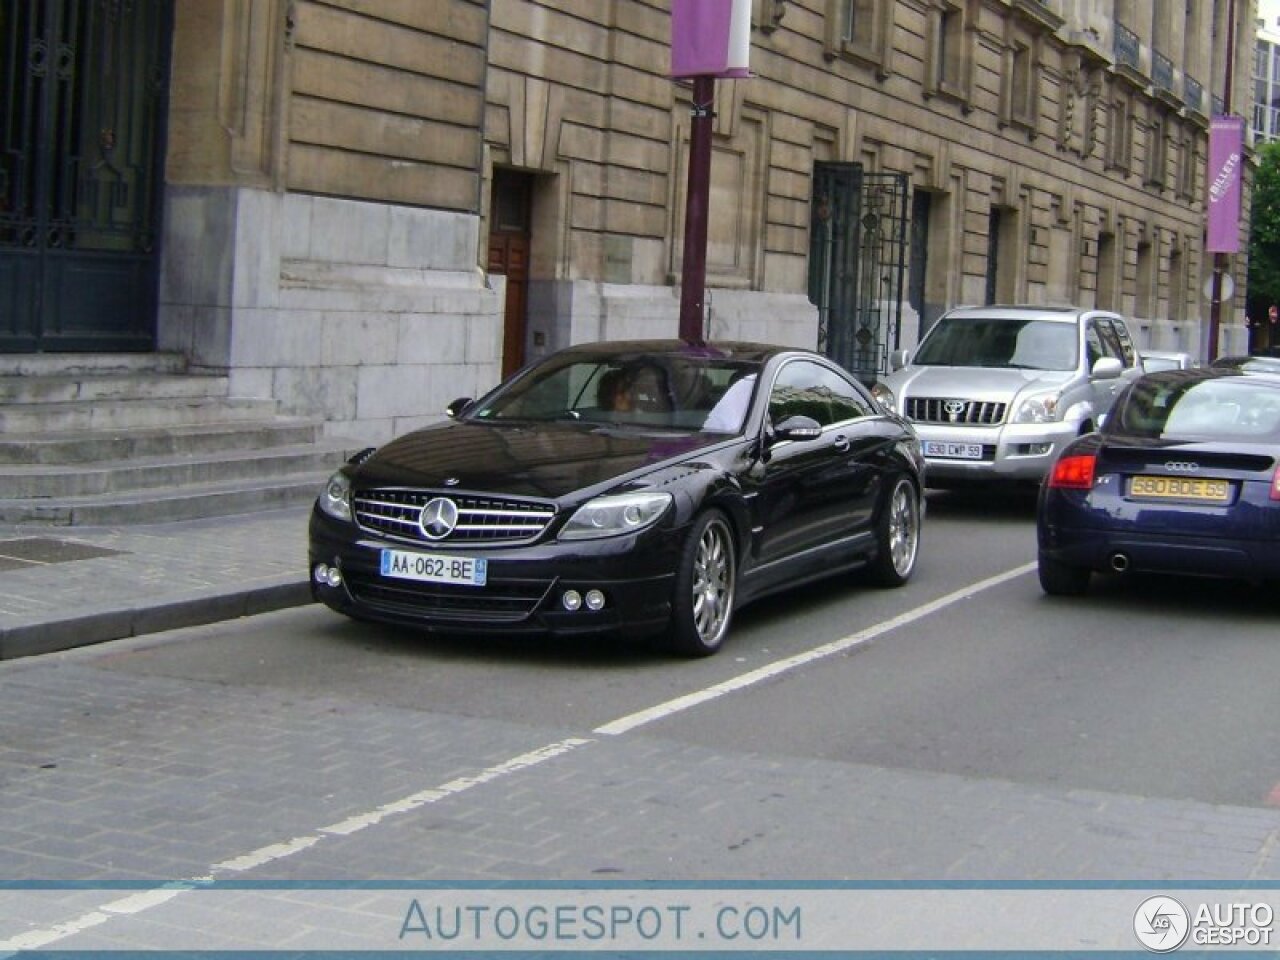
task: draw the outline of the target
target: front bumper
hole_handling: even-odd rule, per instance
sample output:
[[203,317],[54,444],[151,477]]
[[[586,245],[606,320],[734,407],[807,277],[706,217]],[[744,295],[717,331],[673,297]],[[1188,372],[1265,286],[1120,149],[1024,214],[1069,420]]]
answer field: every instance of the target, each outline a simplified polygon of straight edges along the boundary
[[[1067,422],[1008,424],[997,426],[972,426],[920,423],[912,422],[924,448],[928,480],[1000,479],[1039,481],[1046,475],[1055,460],[1065,447],[1079,436],[1079,426]],[[960,451],[981,447],[981,458],[975,458],[959,455]],[[940,455],[935,445],[949,445],[951,453]]]
[[[682,531],[659,527],[634,535],[568,543],[552,542],[497,548],[452,548],[392,541],[313,509],[309,533],[309,579],[314,599],[347,616],[449,633],[577,635],[604,632],[640,637],[662,629],[670,620],[672,590]],[[384,576],[381,572],[381,552],[385,549],[486,558],[487,578],[483,587],[428,583]],[[601,610],[566,610],[561,598],[571,589],[584,596],[591,589],[601,590],[607,600]],[[337,569],[341,581],[334,585],[318,582],[314,573],[320,564]]]

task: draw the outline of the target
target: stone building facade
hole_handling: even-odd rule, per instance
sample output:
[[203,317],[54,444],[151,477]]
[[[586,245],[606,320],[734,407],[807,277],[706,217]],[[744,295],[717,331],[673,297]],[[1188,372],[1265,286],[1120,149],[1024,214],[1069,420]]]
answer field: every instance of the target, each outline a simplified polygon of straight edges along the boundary
[[[153,155],[159,168],[153,299],[136,298],[146,329],[129,344],[182,353],[196,366],[228,370],[235,394],[276,398],[285,411],[323,415],[335,430],[379,439],[438,418],[451,398],[480,393],[525,361],[573,342],[676,334],[691,88],[669,80],[669,0],[0,0],[0,28],[13,44],[42,26],[22,13],[30,2],[88,17],[117,44],[119,27],[149,9],[163,28],[154,33],[165,70]],[[1247,115],[1254,2],[1237,0],[1236,45],[1228,56],[1228,0],[1184,0],[1175,19],[1161,0],[754,0],[751,79],[717,81],[708,257],[707,336],[820,346],[870,379],[895,347],[910,347],[942,309],[965,302],[1068,302],[1112,308],[1130,316],[1142,346],[1200,352],[1209,308],[1201,292],[1213,263],[1203,250],[1208,119],[1225,106]],[[9,338],[0,325],[0,350],[110,349],[112,337],[60,341],[36,308],[31,322]],[[1223,305],[1222,353],[1243,345],[1243,254],[1230,258],[1237,296]],[[115,136],[94,130],[99,169],[116,155]],[[21,289],[0,265],[0,294]],[[1242,64],[1227,96],[1228,60]]]

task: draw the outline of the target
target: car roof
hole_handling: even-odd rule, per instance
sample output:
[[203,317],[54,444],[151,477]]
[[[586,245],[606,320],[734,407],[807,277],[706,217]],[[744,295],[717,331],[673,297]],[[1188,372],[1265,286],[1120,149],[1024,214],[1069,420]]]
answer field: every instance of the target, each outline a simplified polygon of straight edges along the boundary
[[1265,384],[1270,387],[1280,388],[1280,369],[1276,372],[1247,372],[1235,367],[1222,367],[1203,366],[1193,368],[1156,371],[1144,375],[1143,380],[1166,382],[1192,382],[1235,378],[1253,383]]
[[943,316],[954,317],[1035,319],[1057,321],[1074,321],[1086,314],[1100,315],[1110,317],[1120,316],[1108,311],[1086,309],[1067,305],[987,305],[958,307],[946,312]]
[[741,341],[715,341],[704,344],[694,344],[677,339],[653,339],[649,340],[634,340],[602,341],[575,345],[565,349],[563,353],[591,357],[603,357],[634,354],[664,355],[682,355],[744,361],[764,362],[774,356],[789,353],[819,356],[812,351],[788,346]]

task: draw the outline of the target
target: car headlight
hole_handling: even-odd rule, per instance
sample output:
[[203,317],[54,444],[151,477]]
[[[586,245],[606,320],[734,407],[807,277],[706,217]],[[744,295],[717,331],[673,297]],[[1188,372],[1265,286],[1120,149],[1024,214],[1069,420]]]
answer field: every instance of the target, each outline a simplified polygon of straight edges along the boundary
[[874,398],[883,406],[891,412],[896,412],[896,401],[893,392],[881,382],[877,382],[871,387],[871,392]]
[[559,534],[559,539],[570,540],[601,538],[639,531],[654,523],[666,510],[673,500],[671,494],[663,492],[634,492],[599,497],[587,502],[576,511]]
[[1041,423],[1057,421],[1060,417],[1060,408],[1061,394],[1056,392],[1029,396],[1021,402],[1012,421],[1016,423]]
[[351,497],[351,482],[349,476],[340,470],[330,477],[319,497],[317,503],[321,511],[334,518],[350,521],[352,517],[350,501]]

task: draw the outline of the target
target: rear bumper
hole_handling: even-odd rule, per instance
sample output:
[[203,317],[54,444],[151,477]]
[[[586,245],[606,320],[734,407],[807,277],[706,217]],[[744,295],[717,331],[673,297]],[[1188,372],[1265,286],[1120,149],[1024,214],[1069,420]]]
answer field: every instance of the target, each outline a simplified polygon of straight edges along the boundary
[[1039,538],[1041,553],[1064,564],[1104,572],[1166,573],[1246,579],[1280,579],[1280,543],[1260,540],[1227,540],[1219,538],[1089,530],[1068,530],[1050,525],[1041,527]]

